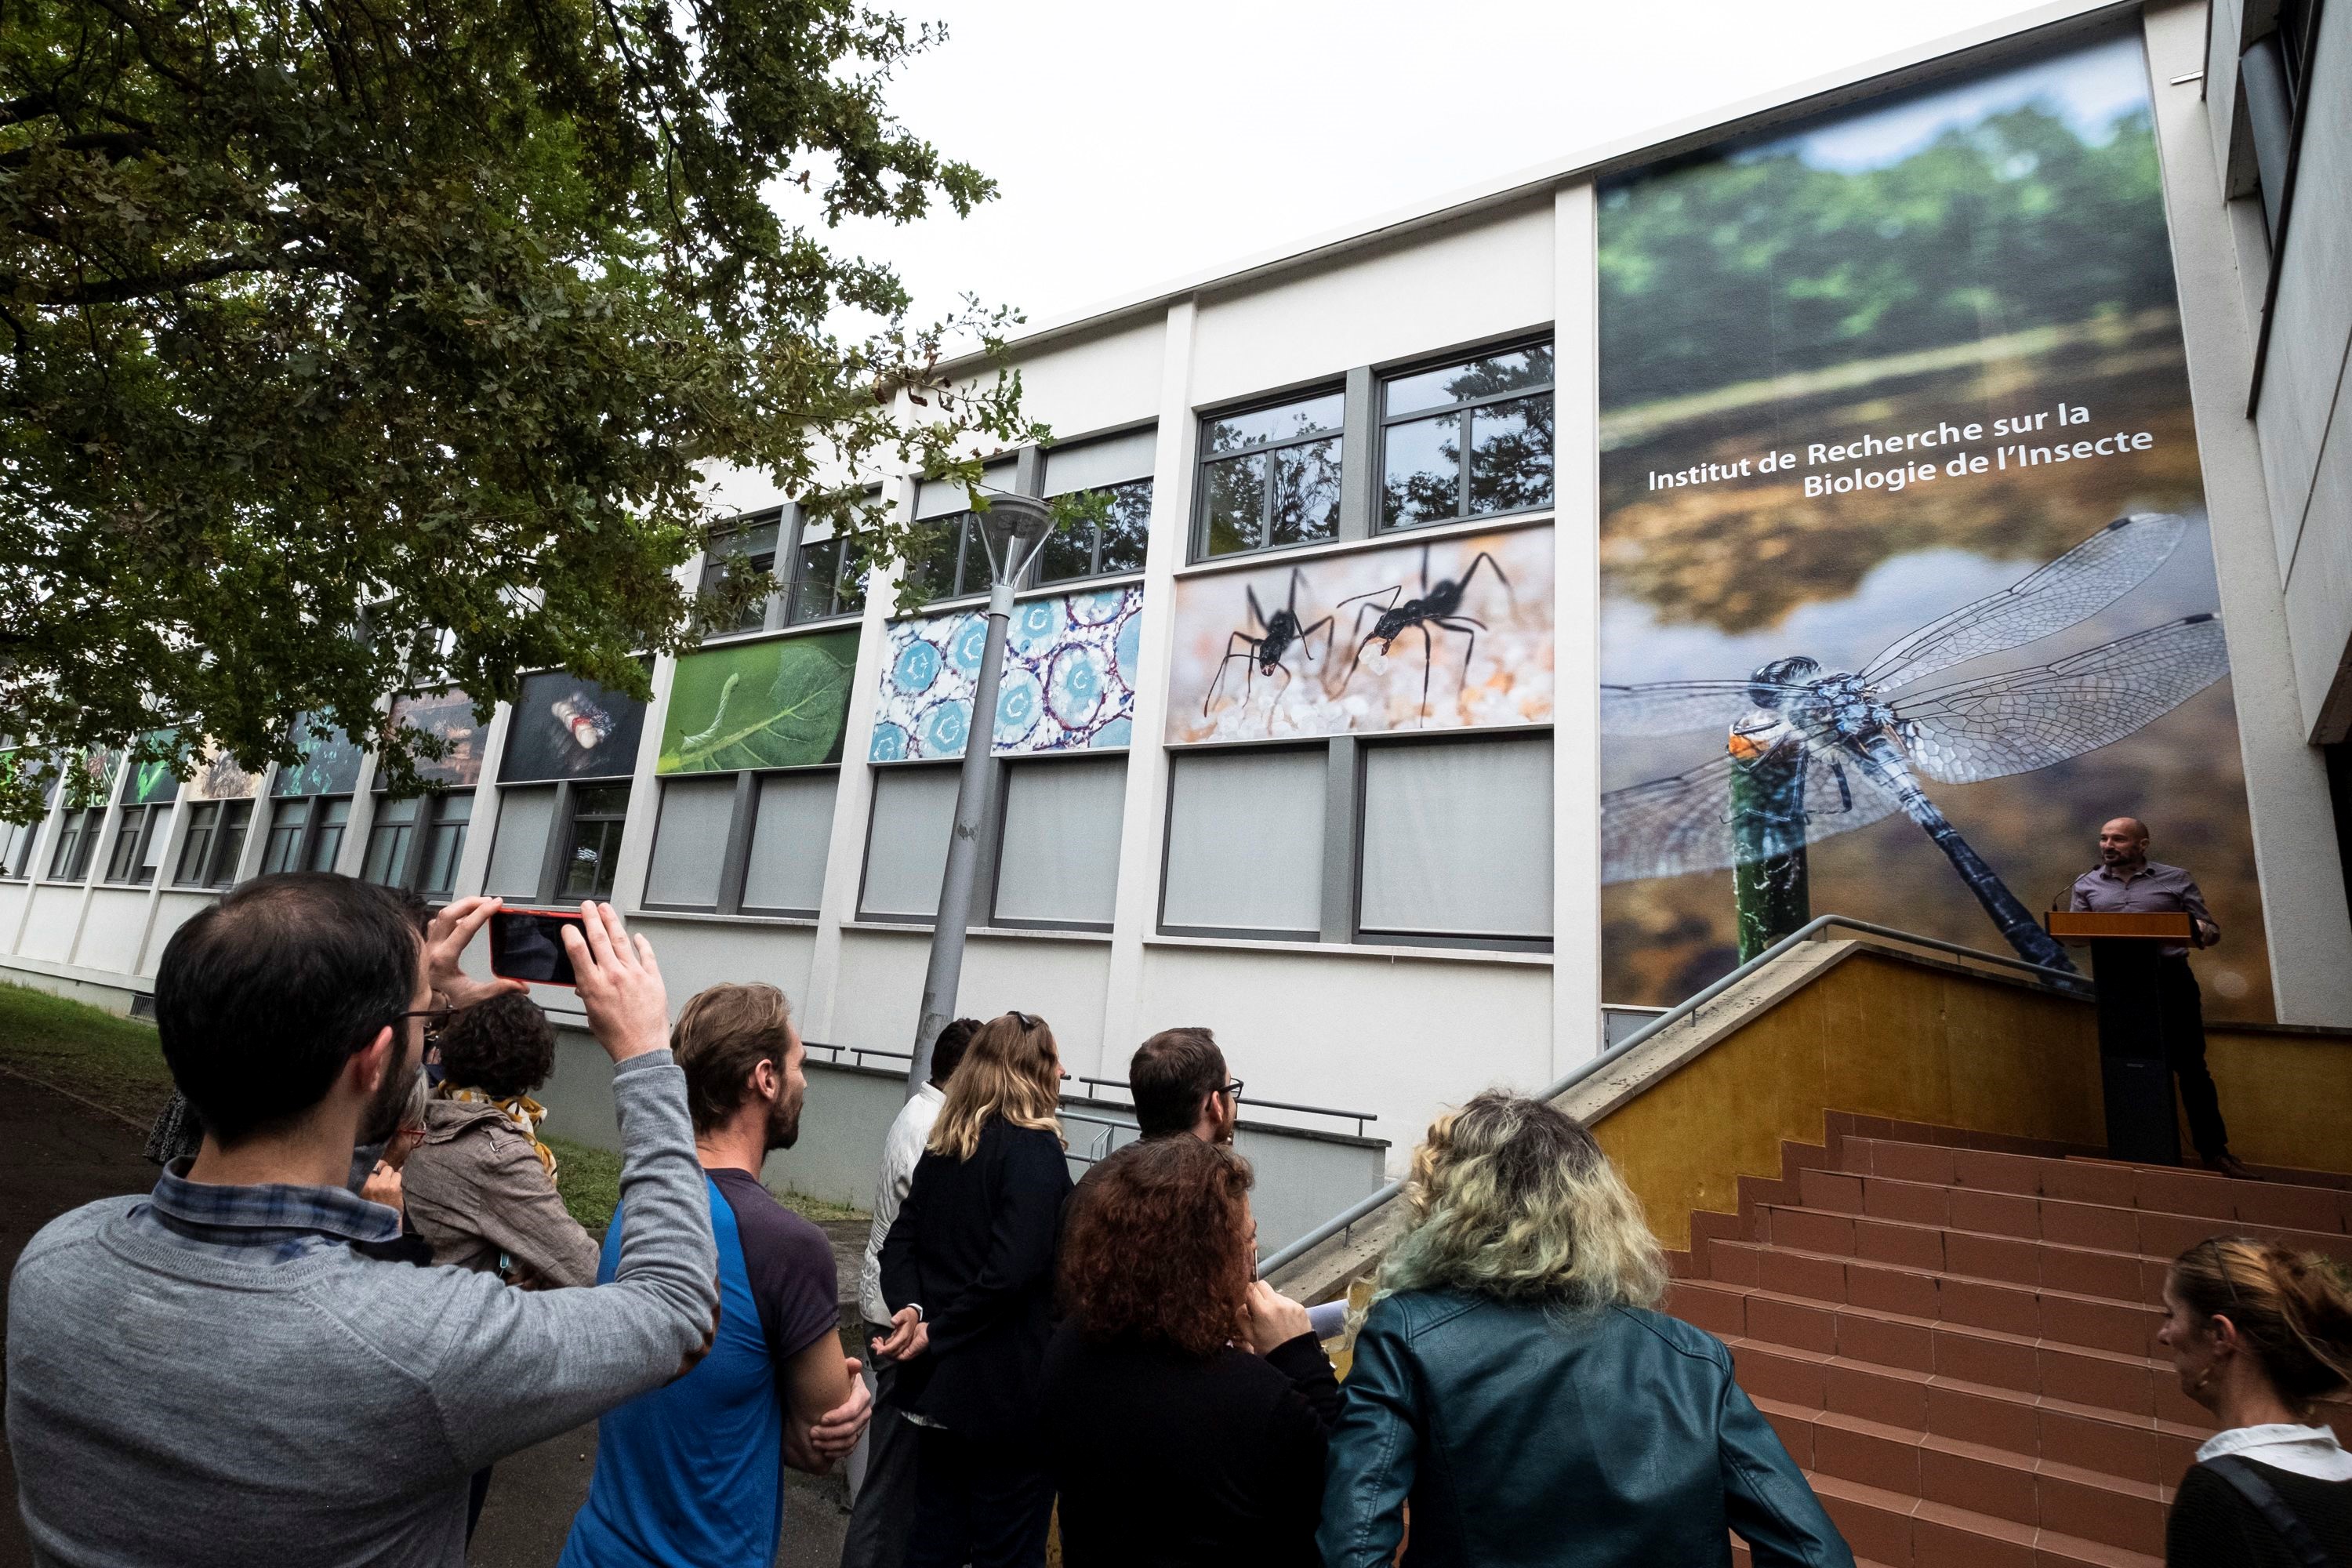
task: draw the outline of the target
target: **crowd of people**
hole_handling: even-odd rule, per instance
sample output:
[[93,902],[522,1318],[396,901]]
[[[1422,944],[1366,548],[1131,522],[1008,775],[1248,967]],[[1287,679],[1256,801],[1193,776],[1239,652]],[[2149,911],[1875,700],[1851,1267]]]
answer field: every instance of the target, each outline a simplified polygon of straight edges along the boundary
[[[1064,1071],[1048,1022],[1022,1011],[946,1027],[927,1084],[890,1127],[857,1295],[865,1342],[845,1350],[831,1244],[761,1183],[768,1155],[796,1142],[804,1110],[803,1048],[784,995],[767,984],[718,984],[670,1011],[651,945],[595,903],[563,934],[590,1031],[611,1060],[623,1157],[620,1203],[600,1245],[564,1211],[533,1098],[553,1067],[552,1032],[516,983],[468,978],[459,962],[496,900],[426,911],[350,878],[299,873],[247,883],[175,933],[155,980],[158,1030],[180,1096],[155,1132],[163,1167],[152,1192],[90,1204],[44,1226],[17,1263],[8,1301],[6,1427],[36,1562],[78,1568],[258,1563],[288,1550],[322,1564],[460,1564],[496,1460],[595,1418],[600,1435],[590,1491],[560,1550],[562,1568],[769,1568],[785,1529],[782,1470],[853,1463],[845,1568],[1042,1568],[1055,1526],[1069,1568],[1141,1564],[1727,1564],[1735,1534],[1758,1564],[1851,1565],[1851,1552],[1714,1337],[1660,1311],[1666,1270],[1637,1203],[1586,1128],[1551,1103],[1490,1091],[1439,1117],[1412,1155],[1405,1220],[1356,1317],[1344,1379],[1326,1353],[1345,1308],[1301,1306],[1256,1279],[1251,1167],[1233,1147],[1242,1089],[1208,1029],[1166,1030],[1136,1051],[1129,1077],[1140,1136],[1071,1181],[1057,1116]],[[2352,1381],[2352,1296],[2330,1264],[2256,1241],[2219,1237],[2172,1264],[2158,1342],[2221,1428],[2179,1486],[2168,1560],[2177,1565],[2352,1563],[2352,1463],[2314,1409]]]

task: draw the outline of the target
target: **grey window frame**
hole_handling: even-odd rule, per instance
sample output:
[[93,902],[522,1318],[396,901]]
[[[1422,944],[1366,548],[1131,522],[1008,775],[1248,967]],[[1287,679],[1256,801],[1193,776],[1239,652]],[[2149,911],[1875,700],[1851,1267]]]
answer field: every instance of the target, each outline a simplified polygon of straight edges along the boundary
[[[558,782],[549,836],[544,848],[536,900],[541,904],[570,903],[575,896],[562,890],[566,868],[573,857],[578,831],[583,821],[621,824],[621,836],[612,840],[613,883],[603,891],[577,895],[583,901],[611,902],[618,889],[618,857],[626,834],[627,798],[617,814],[600,813],[583,817],[579,809],[579,793],[589,789],[616,789],[634,795],[633,781],[626,776],[608,779]],[[541,784],[515,786],[520,788],[546,787]]]
[[[362,879],[379,833],[388,826],[405,827],[406,837],[380,886],[416,893],[430,900],[454,898],[455,863],[453,859],[451,889],[427,889],[422,886],[431,844],[437,831],[446,825],[443,818],[446,800],[461,795],[468,799],[467,822],[461,827],[469,833],[477,788],[469,786],[438,791],[425,791],[412,798],[415,803],[415,813],[406,824],[388,825],[379,820],[382,808],[392,797],[379,791],[374,795],[366,845],[362,857]],[[303,797],[317,802],[306,828],[302,852],[307,865],[327,802],[342,796]],[[348,820],[341,826],[347,839],[349,829]],[[463,856],[461,833],[459,858]]]
[[[1354,771],[1355,741],[1352,736],[1307,737],[1273,743],[1223,744],[1169,748],[1162,797],[1161,848],[1154,910],[1154,926],[1159,934],[1234,940],[1299,942],[1345,942],[1346,934],[1335,931],[1335,912],[1345,911],[1345,918],[1352,921],[1352,904],[1342,898],[1339,911],[1335,911],[1333,873],[1335,823],[1339,832],[1353,832],[1352,814],[1334,810],[1340,804],[1331,786],[1333,779]],[[1315,749],[1324,752],[1326,796],[1319,932],[1287,929],[1192,926],[1168,922],[1166,916],[1169,877],[1172,861],[1173,819],[1179,757],[1192,753],[1226,755],[1307,752]]]
[[[1357,459],[1358,442],[1349,438],[1356,421],[1349,418],[1349,384],[1346,379],[1311,384],[1276,395],[1260,396],[1199,413],[1192,509],[1187,560],[1192,563],[1232,561],[1253,555],[1305,549],[1333,543],[1351,536],[1349,528],[1349,464]],[[1330,439],[1340,441],[1340,510],[1331,538],[1276,545],[1270,542],[1276,491],[1271,454]],[[1209,552],[1209,471],[1216,464],[1243,460],[1253,455],[1268,455],[1267,477],[1257,530],[1258,542],[1246,548],[1213,555]],[[1211,426],[1221,420],[1324,398],[1338,393],[1344,399],[1339,424],[1221,453],[1206,451],[1206,435]]]
[[52,843],[47,874],[39,879],[51,882],[79,883],[87,880],[97,838],[103,833],[109,808],[104,806],[68,807],[59,817],[59,826]]
[[[792,514],[797,508],[780,506],[731,518],[714,531],[710,543],[715,546],[772,523],[777,529],[776,540],[768,555],[766,574],[772,584],[758,622],[713,630],[712,636],[743,635],[774,629],[779,598],[775,568],[788,541],[797,533]],[[698,599],[717,585],[715,579],[726,575],[719,570],[729,557],[723,550],[705,550],[696,583]]]
[[[243,849],[250,835],[255,801],[240,800],[189,802],[189,824],[174,869],[173,885],[181,888],[224,888],[233,884]],[[200,849],[196,846],[195,836],[200,829],[205,836]],[[196,851],[193,876],[189,863],[192,849]],[[200,826],[197,816],[210,812]],[[236,824],[236,832],[230,831],[232,822]]]
[[[1422,358],[1377,373],[1373,412],[1378,423],[1377,452],[1370,467],[1370,528],[1375,534],[1398,534],[1464,521],[1510,519],[1557,509],[1557,394],[1559,363],[1555,332],[1515,336],[1488,344]],[[1473,476],[1472,416],[1478,409],[1538,395],[1555,400],[1554,492],[1543,504],[1478,513],[1470,510]],[[1463,417],[1454,511],[1451,516],[1388,525],[1384,502],[1388,442],[1394,427],[1428,421],[1452,413]],[[1451,366],[1538,347],[1552,351],[1555,380],[1541,384],[1516,388],[1444,405],[1433,405],[1391,416],[1384,407],[1389,384]]]
[[[706,635],[705,642],[759,636],[790,628],[862,616],[866,596],[864,574],[849,582],[845,550],[835,548],[833,574],[826,585],[824,609],[803,615],[807,583],[801,576],[798,564],[812,519],[803,503],[788,502],[729,518],[714,529],[714,545],[740,533],[773,523],[779,531],[769,568],[771,588],[758,624],[714,629]],[[697,595],[711,584],[711,573],[724,556],[706,549],[698,566]],[[880,502],[879,489],[866,491],[868,505]],[[838,531],[830,542],[840,541]]]
[[[175,801],[165,801],[121,806],[110,847],[103,882],[116,886],[151,886],[160,868],[144,864],[151,839],[160,824],[168,824]],[[117,875],[117,862],[122,858],[126,842],[131,847],[131,861],[128,875]]]
[[21,834],[8,838],[0,856],[0,880],[28,880],[33,851],[37,846],[42,827],[46,825],[47,815],[46,810],[41,817],[26,824],[0,823],[0,829],[21,829]]
[[[1361,922],[1364,829],[1370,753],[1377,750],[1442,746],[1472,742],[1553,742],[1555,770],[1558,764],[1554,726],[1549,725],[1463,728],[1433,734],[1395,733],[1363,737],[1352,749],[1347,858],[1341,870],[1348,887],[1346,920],[1349,942],[1368,945],[1455,948],[1487,952],[1549,952],[1555,951],[1556,938],[1440,934],[1365,928]],[[1559,893],[1554,886],[1555,921]]]
[[[305,806],[305,818],[293,834],[293,852],[284,871],[331,870],[349,832],[350,816],[357,797],[352,793],[334,793],[268,796],[271,815],[260,861],[263,874],[269,874],[271,847],[279,841],[280,815],[290,804]],[[334,852],[322,868],[312,866],[320,848],[331,829],[334,836]],[[333,803],[344,803],[343,820],[331,825],[325,820]]]
[[[2305,131],[2309,119],[2317,34],[2325,6],[2314,0],[2300,8],[2305,34],[2300,38],[2289,36],[2281,6],[2272,29],[2245,41],[2237,57],[2237,122],[2232,129],[2231,142],[2243,144],[2242,163],[2252,166],[2253,192],[2270,246],[2269,266],[2260,306],[2247,411],[2249,419],[2258,411],[2264,382],[2284,252],[2294,211]],[[2232,166],[2241,164],[2241,156],[2233,145]]]
[[[1139,575],[1144,569],[1142,564],[1115,567],[1106,572],[1102,564],[1103,531],[1099,522],[1088,521],[1091,537],[1088,552],[1089,567],[1083,574],[1049,580],[1043,578],[1044,549],[1040,549],[1024,574],[1024,588],[1064,590],[1107,577],[1119,578]],[[1108,493],[1138,485],[1154,487],[1154,476],[1145,475],[1132,479],[1088,487],[1060,494],[1073,496]],[[1146,546],[1148,551],[1149,521],[1146,524]]]
[[739,770],[731,773],[687,773],[667,775],[656,781],[665,793],[672,784],[732,777],[734,791],[715,903],[702,904],[656,901],[642,895],[651,885],[654,865],[660,849],[661,799],[657,799],[653,816],[654,832],[638,907],[646,910],[772,919],[814,920],[818,910],[746,905],[744,893],[762,782],[771,777],[831,776],[837,785],[842,767],[835,763],[791,768]]
[[[853,908],[855,920],[861,923],[898,926],[920,930],[936,928],[938,917],[868,911],[866,905],[867,882],[872,864],[873,837],[879,814],[873,809],[871,796],[879,792],[884,775],[900,771],[945,773],[961,770],[961,759],[927,760],[877,763],[868,767],[869,789],[865,834],[860,855],[857,893]],[[966,924],[986,927],[995,879],[997,844],[1002,832],[1003,790],[992,787],[988,793],[991,815],[982,822],[976,840],[981,854],[973,879]],[[1001,766],[1001,759],[992,758],[992,765]]]

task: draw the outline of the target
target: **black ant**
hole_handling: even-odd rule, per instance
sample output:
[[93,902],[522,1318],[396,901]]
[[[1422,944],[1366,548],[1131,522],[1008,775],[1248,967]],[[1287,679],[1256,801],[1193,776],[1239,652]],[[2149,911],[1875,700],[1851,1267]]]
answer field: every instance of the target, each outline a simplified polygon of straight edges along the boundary
[[1515,593],[1498,563],[1484,550],[1475,556],[1460,580],[1441,579],[1433,588],[1429,579],[1430,547],[1424,544],[1420,571],[1421,596],[1398,602],[1402,584],[1344,598],[1339,605],[1389,595],[1387,605],[1360,605],[1356,627],[1360,633],[1364,614],[1378,610],[1375,627],[1361,637],[1347,676],[1339,685],[1343,692],[1360,662],[1365,648],[1377,640],[1385,654],[1391,651],[1394,641],[1408,629],[1420,629],[1424,638],[1424,674],[1420,715],[1427,716],[1430,668],[1434,658],[1429,626],[1465,632],[1469,640],[1462,670],[1465,687],[1471,660],[1475,652],[1475,630],[1487,629],[1483,622],[1459,613],[1463,597],[1478,565],[1484,562],[1502,584],[1516,610]]
[[1308,664],[1314,660],[1308,640],[1316,630],[1331,628],[1331,638],[1327,638],[1327,658],[1336,632],[1330,615],[1310,625],[1301,626],[1295,603],[1302,581],[1300,569],[1294,567],[1290,576],[1287,603],[1270,616],[1264,611],[1251,588],[1244,584],[1251,616],[1264,630],[1264,636],[1253,636],[1244,630],[1233,630],[1216,677],[1203,701],[1202,712],[1205,717],[1222,680],[1226,664],[1241,658],[1253,667],[1246,674],[1244,705],[1257,672],[1273,676],[1278,669],[1285,675],[1285,689],[1294,677],[1283,659],[1295,643]]

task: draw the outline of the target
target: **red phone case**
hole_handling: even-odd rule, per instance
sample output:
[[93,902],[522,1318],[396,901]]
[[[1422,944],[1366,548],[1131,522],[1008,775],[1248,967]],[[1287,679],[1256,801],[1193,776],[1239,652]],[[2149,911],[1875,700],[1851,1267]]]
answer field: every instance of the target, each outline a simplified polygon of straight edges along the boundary
[[[503,907],[491,917],[494,927],[498,914],[532,915],[563,920],[584,930],[584,920],[573,910],[556,910],[524,907]],[[500,973],[498,966],[499,956],[494,946],[491,963],[492,973],[499,978],[522,978],[527,985],[543,985],[562,989],[576,989],[574,983],[538,980],[526,977],[507,975]]]

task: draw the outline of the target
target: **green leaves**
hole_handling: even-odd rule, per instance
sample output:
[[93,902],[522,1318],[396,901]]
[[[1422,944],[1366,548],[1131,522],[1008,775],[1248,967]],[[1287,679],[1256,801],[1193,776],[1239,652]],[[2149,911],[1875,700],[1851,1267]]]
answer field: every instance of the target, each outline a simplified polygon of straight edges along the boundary
[[839,760],[859,635],[854,630],[730,645],[686,657],[677,666],[656,772],[663,774],[814,765]]
[[[949,383],[939,371],[966,338],[992,343],[1012,317],[970,301],[951,321],[915,323],[889,269],[826,248],[826,220],[968,210],[991,186],[894,121],[881,89],[934,35],[842,0],[8,0],[0,35],[0,730],[42,754],[168,727],[216,738],[246,767],[298,761],[297,716],[382,742],[401,777],[412,742],[377,722],[383,696],[455,684],[485,701],[512,699],[520,670],[553,667],[643,694],[643,654],[692,648],[700,633],[674,571],[703,544],[713,468],[757,469],[791,495],[843,484],[837,520],[869,561],[892,553],[892,523],[856,504],[878,469],[950,465],[961,452],[1034,439],[1009,376]],[[822,217],[794,227],[763,196],[777,182],[807,178]],[[0,779],[0,816],[38,807],[21,769]],[[877,322],[863,342],[831,330],[848,306]]]

